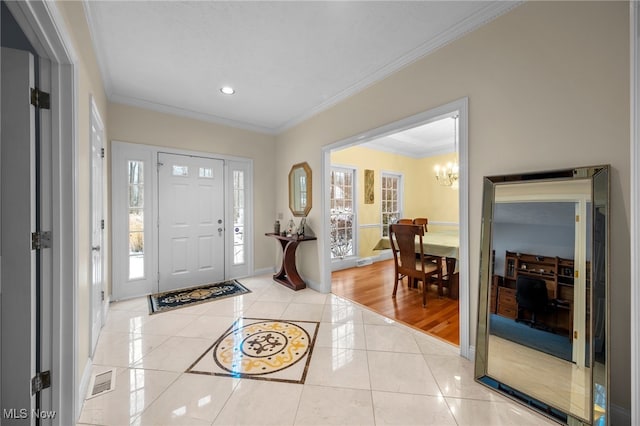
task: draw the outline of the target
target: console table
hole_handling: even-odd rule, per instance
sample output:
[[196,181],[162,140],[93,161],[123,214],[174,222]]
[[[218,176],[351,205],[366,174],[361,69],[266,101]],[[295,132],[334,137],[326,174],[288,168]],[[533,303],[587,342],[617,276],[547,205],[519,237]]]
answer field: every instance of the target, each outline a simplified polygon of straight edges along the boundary
[[275,238],[280,242],[283,251],[282,260],[282,264],[279,272],[273,276],[274,280],[296,291],[306,287],[305,283],[298,273],[296,266],[296,249],[300,242],[307,241],[316,240],[316,237],[308,236],[297,236],[288,237],[273,233],[266,233],[265,235]]

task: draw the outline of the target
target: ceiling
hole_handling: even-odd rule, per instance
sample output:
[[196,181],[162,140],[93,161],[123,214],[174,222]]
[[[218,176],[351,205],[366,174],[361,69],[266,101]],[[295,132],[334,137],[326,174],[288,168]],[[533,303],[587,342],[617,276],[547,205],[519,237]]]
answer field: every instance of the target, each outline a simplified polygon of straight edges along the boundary
[[397,154],[419,159],[439,155],[455,152],[457,151],[456,141],[457,137],[457,130],[454,130],[454,126],[457,126],[457,121],[451,117],[447,117],[420,126],[411,128],[403,131],[376,139],[359,145],[361,146],[381,151]]
[[[329,107],[505,12],[519,3],[500,1],[154,1],[85,1],[85,8],[107,95],[111,101],[133,105],[271,134],[277,134]],[[233,95],[223,95],[218,89],[231,85],[237,92]]]
[[493,222],[496,223],[527,225],[559,226],[572,228],[575,227],[575,202],[499,202],[495,204],[493,216]]

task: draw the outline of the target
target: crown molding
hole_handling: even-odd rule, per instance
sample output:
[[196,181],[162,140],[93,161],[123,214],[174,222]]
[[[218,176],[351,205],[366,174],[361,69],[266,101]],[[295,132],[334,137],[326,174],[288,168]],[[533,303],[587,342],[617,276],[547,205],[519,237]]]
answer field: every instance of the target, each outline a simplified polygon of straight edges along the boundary
[[270,135],[278,135],[324,111],[405,67],[488,23],[523,3],[523,0],[511,1],[493,1],[474,15],[464,19],[435,38],[414,49],[409,53],[377,70],[350,87],[333,96],[302,114],[274,127],[263,126],[172,106],[119,94],[113,92],[113,87],[104,53],[100,48],[93,30],[94,20],[89,0],[82,0],[91,36],[107,97],[111,102],[134,106],[180,116]]
[[330,98],[299,116],[292,119],[275,129],[275,133],[279,134],[297,125],[348,98],[405,67],[415,62],[467,34],[481,27],[518,6],[522,4],[524,0],[514,1],[494,1],[472,16],[465,19],[448,29],[437,37],[425,43],[398,59],[382,67],[357,83]]
[[447,154],[455,152],[452,146],[451,147],[437,148],[428,149],[424,150],[419,154],[411,153],[398,149],[390,147],[376,146],[372,146],[366,143],[360,146],[373,150],[390,153],[416,159],[421,159],[436,156]]
[[244,122],[228,119],[210,114],[203,113],[177,107],[121,95],[117,94],[111,94],[108,99],[114,103],[127,105],[178,116],[217,124],[254,132],[271,135],[276,135],[275,130],[269,127],[259,126]]
[[91,8],[89,0],[83,0],[82,2],[85,16],[90,34],[94,55],[96,59],[107,98],[111,98],[113,91],[113,85],[109,70],[108,63],[105,52],[101,47],[104,43],[98,43],[97,40],[98,35],[94,29],[96,26],[94,17],[94,13]]

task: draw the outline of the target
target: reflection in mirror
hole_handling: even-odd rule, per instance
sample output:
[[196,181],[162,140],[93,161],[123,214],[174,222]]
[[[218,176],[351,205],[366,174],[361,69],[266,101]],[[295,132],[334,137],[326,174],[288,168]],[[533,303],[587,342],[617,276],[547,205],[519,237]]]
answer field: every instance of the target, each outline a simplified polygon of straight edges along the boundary
[[606,409],[607,405],[606,328],[607,249],[608,167],[597,167],[546,173],[486,178],[484,189],[480,295],[476,371],[477,380],[561,422],[569,424],[607,424]]
[[312,206],[312,200],[311,196],[312,192],[312,179],[311,170],[308,164],[305,162],[293,165],[289,174],[289,206],[292,213],[295,217],[307,216]]

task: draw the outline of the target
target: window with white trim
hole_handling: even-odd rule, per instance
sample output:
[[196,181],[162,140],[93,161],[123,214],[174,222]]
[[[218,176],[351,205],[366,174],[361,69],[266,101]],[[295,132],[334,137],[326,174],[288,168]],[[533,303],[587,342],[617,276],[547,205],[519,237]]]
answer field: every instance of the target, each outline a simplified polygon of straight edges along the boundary
[[133,279],[144,278],[144,174],[144,162],[136,160],[128,160],[128,220],[129,242],[129,280]]
[[234,228],[233,247],[233,265],[245,264],[245,196],[245,172],[242,170],[232,170],[233,188],[233,224]]
[[355,210],[354,197],[355,171],[350,169],[331,167],[330,207],[330,237],[331,259],[342,259],[348,256],[354,255],[354,208]]
[[401,204],[402,182],[400,175],[386,173],[382,173],[381,180],[381,201],[382,223],[382,236],[385,237],[389,235],[389,225],[395,223],[401,216]]

